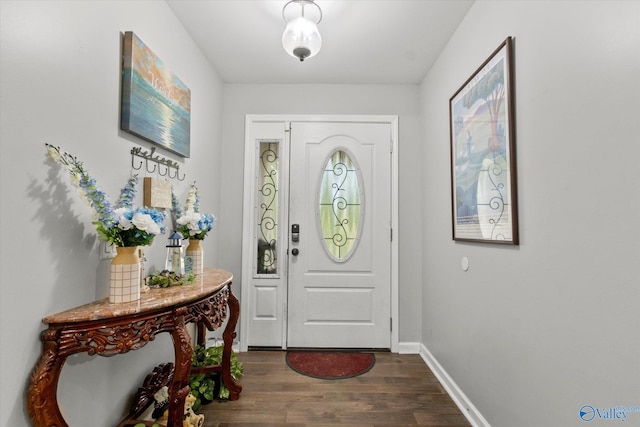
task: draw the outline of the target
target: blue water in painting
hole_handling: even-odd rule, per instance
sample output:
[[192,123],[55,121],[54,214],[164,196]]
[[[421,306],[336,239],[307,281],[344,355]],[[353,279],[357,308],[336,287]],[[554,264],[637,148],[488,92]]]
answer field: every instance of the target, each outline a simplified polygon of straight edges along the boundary
[[[123,81],[122,122],[122,128],[128,131],[186,157],[190,157],[190,113],[158,92],[144,79],[136,72],[131,73],[129,68],[125,73]],[[128,77],[133,75],[133,85]]]

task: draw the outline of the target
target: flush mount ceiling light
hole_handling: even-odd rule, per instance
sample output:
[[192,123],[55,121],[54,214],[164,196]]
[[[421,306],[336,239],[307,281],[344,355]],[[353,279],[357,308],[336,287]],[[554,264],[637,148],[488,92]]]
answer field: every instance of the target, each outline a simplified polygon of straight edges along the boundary
[[319,6],[312,0],[290,0],[283,8],[283,17],[287,25],[282,37],[282,43],[285,51],[290,55],[297,58],[301,61],[314,56],[319,52],[322,44],[322,39],[317,26],[322,18],[322,12]]

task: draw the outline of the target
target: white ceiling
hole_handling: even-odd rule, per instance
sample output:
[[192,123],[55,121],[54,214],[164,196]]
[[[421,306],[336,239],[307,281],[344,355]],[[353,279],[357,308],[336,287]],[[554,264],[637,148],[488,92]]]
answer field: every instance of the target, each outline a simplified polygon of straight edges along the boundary
[[224,81],[228,83],[330,83],[419,84],[472,4],[472,0],[315,0],[324,14],[318,27],[323,39],[323,47],[317,55],[302,62],[285,53],[280,42],[285,26],[281,11],[287,0],[168,0],[167,2]]

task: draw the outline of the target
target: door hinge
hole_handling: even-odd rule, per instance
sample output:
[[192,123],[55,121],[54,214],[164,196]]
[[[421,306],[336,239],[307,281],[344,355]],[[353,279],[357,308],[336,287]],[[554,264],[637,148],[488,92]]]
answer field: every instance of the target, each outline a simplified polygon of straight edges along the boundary
[[394,319],[390,318],[390,331],[393,331],[393,320]]
[[390,152],[393,153],[393,141],[390,141],[389,146],[390,144]]
[[390,232],[390,241],[393,242],[393,230],[391,227]]

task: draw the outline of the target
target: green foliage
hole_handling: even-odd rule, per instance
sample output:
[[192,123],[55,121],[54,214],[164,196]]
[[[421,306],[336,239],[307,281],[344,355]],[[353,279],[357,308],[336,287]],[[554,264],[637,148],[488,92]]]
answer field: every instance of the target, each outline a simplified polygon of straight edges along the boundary
[[166,270],[161,271],[153,274],[148,277],[146,282],[148,286],[153,287],[161,287],[180,286],[187,285],[193,283],[195,279],[195,275],[191,272],[184,275],[179,275],[174,272],[170,272]]
[[[229,398],[229,390],[224,384],[219,373],[191,374],[189,385],[192,393],[196,398],[193,408],[195,412],[201,405],[203,400],[211,401],[215,399],[225,400]],[[222,361],[223,346],[206,347],[197,345],[194,349],[192,360],[192,367],[201,367],[221,365]],[[243,374],[243,365],[238,361],[237,354],[232,350],[230,359],[231,363],[230,371],[234,380],[238,380]],[[216,381],[220,382],[219,387],[219,391],[215,397]]]

